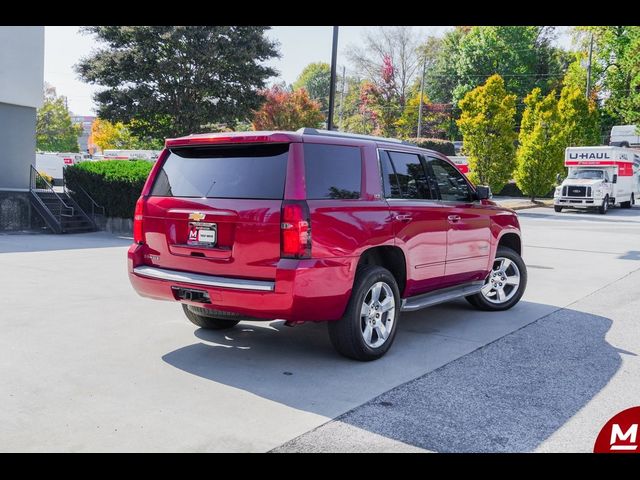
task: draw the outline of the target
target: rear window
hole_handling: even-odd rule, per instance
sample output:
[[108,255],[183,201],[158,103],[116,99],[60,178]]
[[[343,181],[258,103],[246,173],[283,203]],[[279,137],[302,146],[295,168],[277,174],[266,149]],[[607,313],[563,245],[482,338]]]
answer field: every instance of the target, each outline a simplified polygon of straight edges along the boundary
[[358,147],[317,144],[304,144],[304,155],[307,199],[356,199],[360,197],[361,181],[361,153]]
[[177,197],[271,199],[283,199],[289,144],[269,144],[267,145],[239,145],[219,147],[193,147],[172,149],[161,170],[158,174],[151,192],[151,196]]

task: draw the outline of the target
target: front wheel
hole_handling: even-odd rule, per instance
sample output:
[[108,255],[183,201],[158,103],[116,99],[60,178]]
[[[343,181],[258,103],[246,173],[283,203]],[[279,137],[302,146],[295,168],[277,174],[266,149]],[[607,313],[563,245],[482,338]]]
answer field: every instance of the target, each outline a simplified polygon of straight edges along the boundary
[[562,212],[563,207],[561,206],[554,206],[554,211],[558,213]]
[[603,215],[607,213],[609,204],[609,198],[610,197],[606,196],[602,204],[598,209],[599,214],[603,214]]
[[481,310],[492,311],[499,311],[506,310],[514,306],[520,299],[525,291],[527,280],[527,272],[526,267],[522,259],[518,253],[511,249],[506,247],[498,247],[492,270],[487,277],[484,285],[479,293],[466,298],[473,306]]
[[395,337],[400,310],[400,296],[396,280],[390,272],[384,268],[376,265],[363,265],[358,268],[351,297],[344,315],[341,320],[328,322],[328,330],[330,339],[335,349],[341,354],[346,357],[361,361],[370,361],[382,357],[390,347]]

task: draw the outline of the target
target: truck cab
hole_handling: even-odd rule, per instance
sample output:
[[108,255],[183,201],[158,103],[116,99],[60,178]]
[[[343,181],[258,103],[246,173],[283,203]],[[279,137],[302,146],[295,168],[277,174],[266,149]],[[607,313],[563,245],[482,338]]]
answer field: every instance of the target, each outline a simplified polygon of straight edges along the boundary
[[606,214],[610,206],[618,204],[623,208],[631,208],[640,193],[640,178],[639,174],[640,160],[640,153],[624,148],[605,146],[599,147],[570,147],[565,150],[565,165],[568,169],[568,175],[556,189],[554,195],[554,207],[556,212],[561,212],[563,208],[596,209],[602,214]]

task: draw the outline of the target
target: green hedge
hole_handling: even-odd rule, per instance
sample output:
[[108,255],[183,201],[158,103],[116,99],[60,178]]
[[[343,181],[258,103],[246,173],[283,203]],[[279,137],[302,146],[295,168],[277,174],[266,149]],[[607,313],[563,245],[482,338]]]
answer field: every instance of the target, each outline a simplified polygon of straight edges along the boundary
[[67,187],[75,193],[74,197],[81,207],[90,211],[90,206],[86,198],[78,187],[82,187],[94,199],[96,203],[105,207],[106,215],[112,217],[133,218],[135,204],[140,195],[142,189],[152,167],[153,163],[148,161],[140,160],[127,161],[123,160],[112,160],[110,161],[89,161],[66,167],[65,172],[65,179]]
[[436,151],[445,154],[443,155],[454,156],[455,154],[455,147],[453,143],[449,141],[440,139],[432,138],[424,138],[418,139],[414,138],[407,140],[411,143],[419,147]]

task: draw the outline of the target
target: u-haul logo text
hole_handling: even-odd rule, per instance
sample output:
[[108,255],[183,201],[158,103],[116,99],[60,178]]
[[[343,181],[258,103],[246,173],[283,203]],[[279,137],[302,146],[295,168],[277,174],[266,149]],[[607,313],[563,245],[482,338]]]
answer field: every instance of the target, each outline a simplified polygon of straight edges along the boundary
[[603,160],[613,158],[606,152],[584,152],[580,153],[574,152],[576,153],[569,152],[569,159],[575,160],[579,159],[582,160]]

